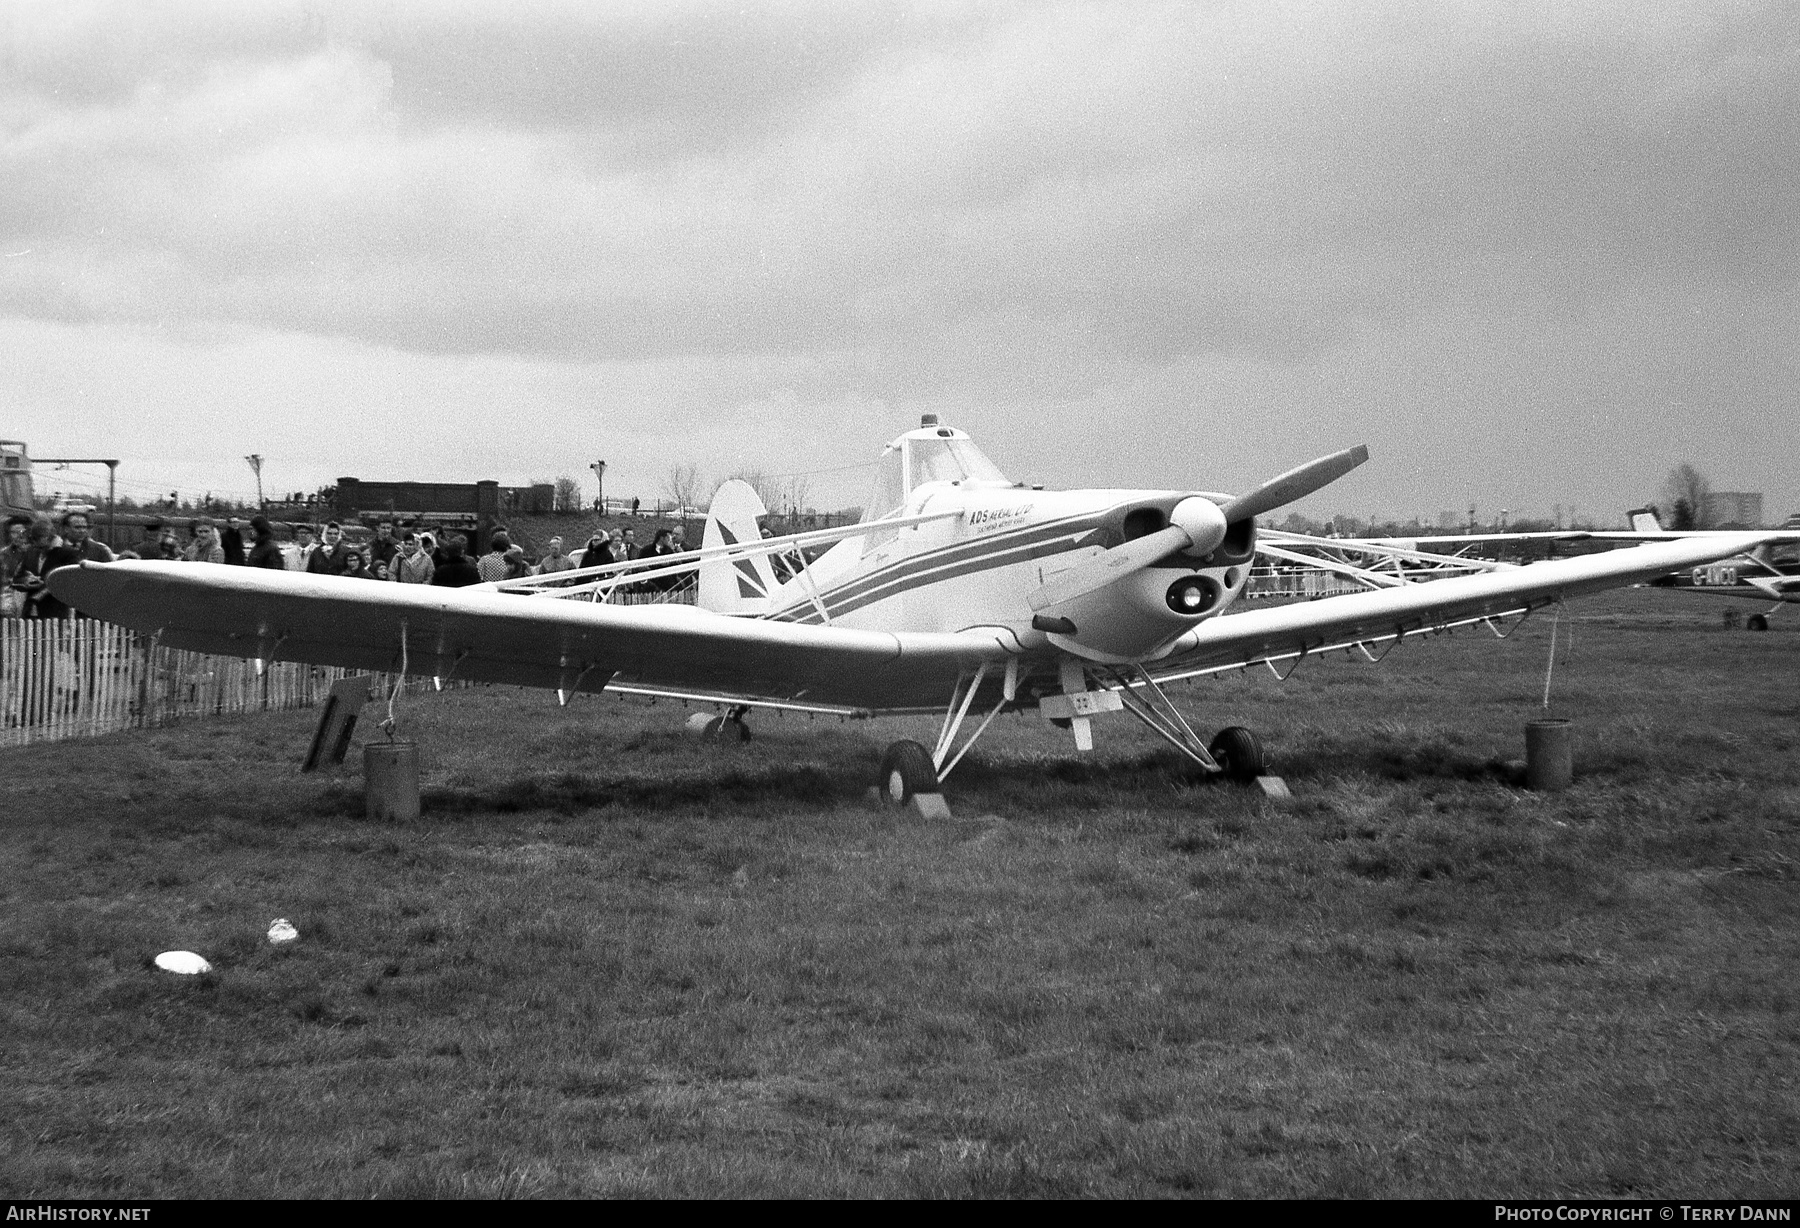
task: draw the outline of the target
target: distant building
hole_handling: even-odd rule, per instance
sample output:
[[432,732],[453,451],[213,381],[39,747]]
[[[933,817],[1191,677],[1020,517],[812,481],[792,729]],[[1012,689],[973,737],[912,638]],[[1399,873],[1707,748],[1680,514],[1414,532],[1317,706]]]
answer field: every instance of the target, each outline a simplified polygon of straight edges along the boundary
[[1437,517],[1437,527],[1440,531],[1453,532],[1458,528],[1460,524],[1457,514],[1451,510],[1440,510]]
[[515,514],[547,515],[554,509],[554,486],[548,483],[519,487],[503,487],[491,480],[467,484],[366,481],[351,477],[340,477],[333,493],[332,509],[338,520],[372,525],[383,519],[407,520],[437,532],[454,531],[467,535],[473,548],[484,551],[491,530]]
[[1704,521],[1709,528],[1761,528],[1763,521],[1762,493],[1758,492],[1710,492],[1704,498]]

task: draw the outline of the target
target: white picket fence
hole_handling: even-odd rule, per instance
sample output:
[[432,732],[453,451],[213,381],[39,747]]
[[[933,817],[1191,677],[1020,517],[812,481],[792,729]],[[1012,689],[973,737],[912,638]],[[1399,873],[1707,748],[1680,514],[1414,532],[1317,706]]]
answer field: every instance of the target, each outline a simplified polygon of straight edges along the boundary
[[1263,566],[1254,567],[1242,595],[1247,598],[1309,598],[1347,593],[1367,591],[1367,587],[1347,577],[1317,568],[1294,568],[1279,570]]
[[[124,729],[165,725],[181,720],[222,714],[312,707],[324,698],[333,683],[352,671],[288,662],[273,662],[259,676],[252,661],[168,649],[124,628],[89,619],[31,621],[0,619],[0,747],[93,736]],[[392,680],[377,674],[377,686],[388,686]]]

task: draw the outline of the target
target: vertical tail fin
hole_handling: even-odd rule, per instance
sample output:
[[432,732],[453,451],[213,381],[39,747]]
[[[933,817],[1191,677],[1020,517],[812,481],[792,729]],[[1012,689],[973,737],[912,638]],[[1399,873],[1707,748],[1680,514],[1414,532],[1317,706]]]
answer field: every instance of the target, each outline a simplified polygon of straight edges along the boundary
[[1651,506],[1628,511],[1628,520],[1632,533],[1657,534],[1663,531],[1655,509]]
[[[750,615],[766,613],[773,607],[773,598],[779,586],[767,555],[752,557],[730,557],[706,561],[699,566],[699,606],[720,613]],[[767,513],[763,502],[748,483],[733,478],[719,487],[710,505],[702,543],[704,548],[756,542],[762,537],[757,518]]]

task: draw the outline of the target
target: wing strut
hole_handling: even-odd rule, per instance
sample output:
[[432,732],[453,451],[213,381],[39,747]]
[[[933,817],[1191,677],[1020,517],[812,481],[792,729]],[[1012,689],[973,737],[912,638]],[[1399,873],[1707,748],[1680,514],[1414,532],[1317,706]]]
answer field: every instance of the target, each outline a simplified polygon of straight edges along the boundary
[[[1121,670],[1115,667],[1108,670],[1118,685],[1118,693],[1127,712],[1209,773],[1223,771],[1201,739],[1156,681],[1140,663],[1130,667],[1137,672],[1138,681],[1134,682]],[[1136,691],[1137,686],[1144,688],[1142,695]]]
[[[999,713],[1013,699],[1004,686],[1001,696],[992,709],[953,757],[946,758],[971,704],[993,662],[982,661],[964,692],[963,675],[959,675],[932,758],[940,784],[972,747]],[[1015,661],[1008,660],[1008,681],[1014,677]]]
[[933,753],[934,767],[938,768],[941,777],[945,757],[958,732],[977,691],[990,667],[990,663],[983,661],[964,691],[964,675],[959,674]]

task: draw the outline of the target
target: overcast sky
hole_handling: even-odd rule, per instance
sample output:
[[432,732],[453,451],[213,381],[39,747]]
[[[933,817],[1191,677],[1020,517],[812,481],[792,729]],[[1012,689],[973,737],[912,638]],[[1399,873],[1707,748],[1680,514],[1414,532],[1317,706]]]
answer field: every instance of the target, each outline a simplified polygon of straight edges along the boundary
[[[1241,489],[1311,456],[1366,441],[1373,461],[1300,510],[1366,515],[1569,508],[1614,519],[1687,459],[1721,489],[1762,490],[1772,519],[1800,509],[1800,5],[1712,2],[907,4],[857,3],[95,3],[0,0],[0,432],[44,455],[118,455],[124,490],[254,491],[245,453],[262,453],[268,490],[310,489],[336,478],[529,481],[609,462],[608,494],[656,495],[672,463],[782,473],[860,465],[927,410],[969,430],[1009,476],[1051,484]],[[867,469],[807,478],[821,507],[862,502]]]

